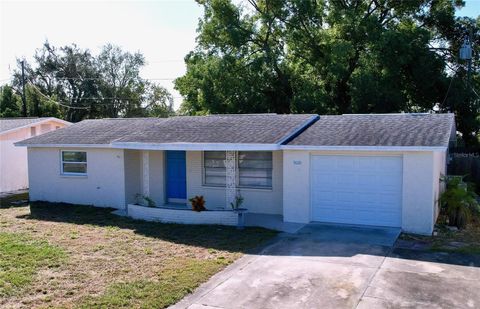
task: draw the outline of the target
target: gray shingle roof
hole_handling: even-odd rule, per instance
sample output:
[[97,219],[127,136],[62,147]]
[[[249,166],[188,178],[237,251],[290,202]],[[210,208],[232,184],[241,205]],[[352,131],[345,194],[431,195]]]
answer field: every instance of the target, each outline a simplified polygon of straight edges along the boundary
[[447,146],[451,137],[452,128],[454,128],[454,114],[365,114],[363,115],[354,115],[320,116],[320,119],[297,137],[288,143],[288,145],[307,146],[413,146],[442,147]]
[[0,133],[12,130],[18,128],[33,124],[50,118],[48,117],[46,118],[0,118]]
[[220,115],[198,116],[183,116],[167,118],[142,118],[85,120],[64,129],[47,133],[21,142],[22,145],[60,144],[64,145],[71,144],[109,144],[114,142],[119,143],[150,143],[154,144],[169,143],[244,143],[275,144],[282,141],[310,121],[317,117],[316,115],[299,115],[255,114],[257,115]]
[[[314,120],[317,115],[292,115],[258,114],[256,115],[231,115],[185,116],[166,118],[142,118],[86,120],[62,129],[54,131],[22,141],[22,145],[106,145],[114,143],[144,143],[153,144],[176,143],[219,143],[242,144],[277,144],[293,134],[308,122]],[[289,146],[406,146],[447,147],[454,124],[454,114],[367,114],[357,115],[321,116],[319,120],[286,144]]]

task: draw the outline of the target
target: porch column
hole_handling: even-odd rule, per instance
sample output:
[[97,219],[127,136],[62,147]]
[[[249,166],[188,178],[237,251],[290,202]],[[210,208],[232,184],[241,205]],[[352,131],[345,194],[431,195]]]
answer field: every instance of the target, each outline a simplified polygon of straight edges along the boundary
[[226,175],[226,203],[225,208],[227,209],[231,208],[231,203],[235,203],[236,191],[236,151],[226,151],[225,161]]
[[142,151],[142,192],[143,196],[149,197],[150,196],[149,179],[150,173],[149,168],[150,170],[149,161],[149,151]]

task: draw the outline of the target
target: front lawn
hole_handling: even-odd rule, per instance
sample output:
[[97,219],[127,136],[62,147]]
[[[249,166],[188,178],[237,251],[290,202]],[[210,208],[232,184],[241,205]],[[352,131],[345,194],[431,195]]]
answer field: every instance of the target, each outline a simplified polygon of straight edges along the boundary
[[275,232],[258,228],[247,228],[243,230],[220,226],[193,226],[144,222],[111,215],[111,209],[106,209],[83,206],[43,203],[35,203],[25,207],[0,208],[0,307],[19,307],[108,308],[161,308],[175,303],[214,274],[249,251],[275,236]]

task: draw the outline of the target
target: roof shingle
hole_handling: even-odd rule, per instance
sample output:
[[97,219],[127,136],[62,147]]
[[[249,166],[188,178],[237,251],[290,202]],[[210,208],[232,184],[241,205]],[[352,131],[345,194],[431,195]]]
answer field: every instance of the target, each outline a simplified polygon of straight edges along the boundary
[[48,117],[44,118],[0,118],[0,133],[12,130],[18,128],[30,125],[50,118],[51,117]]
[[376,114],[323,116],[316,122],[297,137],[288,143],[288,145],[307,146],[411,146],[434,147],[447,147],[454,127],[454,114]]
[[[308,123],[318,119],[318,115],[292,114],[288,115],[266,114],[246,115],[181,116],[168,118],[129,118],[85,120],[71,126],[22,141],[21,145],[101,145],[138,143],[153,144],[193,143],[262,144],[278,144],[282,142]],[[319,120],[314,123],[292,140],[286,142],[288,146],[405,146],[444,147],[448,146],[454,125],[454,114],[366,114],[357,115],[320,116]]]
[[85,120],[62,130],[50,132],[43,135],[31,138],[21,142],[22,145],[59,144],[63,145],[74,144],[110,144],[114,142],[123,143],[149,143],[153,144],[172,143],[226,143],[275,144],[281,142],[307,123],[317,117],[316,115],[299,114],[295,115],[259,114],[251,115],[220,115],[198,116],[182,116],[167,118],[137,118]]

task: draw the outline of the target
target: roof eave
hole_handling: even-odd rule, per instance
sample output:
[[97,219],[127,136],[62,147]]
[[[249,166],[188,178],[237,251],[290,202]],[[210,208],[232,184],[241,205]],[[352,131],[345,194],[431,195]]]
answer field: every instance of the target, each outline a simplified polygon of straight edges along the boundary
[[115,142],[111,144],[113,148],[131,149],[140,150],[174,150],[197,151],[258,151],[279,150],[281,145],[275,144],[247,143],[157,143],[159,144],[151,143],[127,142]]
[[112,148],[110,144],[47,144],[49,143],[43,144],[32,144],[20,142],[18,142],[13,144],[17,147],[39,148]]
[[42,119],[42,120],[18,127],[14,128],[1,132],[0,131],[0,135],[8,134],[9,133],[14,132],[21,129],[27,128],[41,124],[45,123],[46,122],[53,121],[61,123],[67,125],[67,126],[72,124],[73,123],[64,120],[53,117],[49,117],[49,118]]
[[294,150],[327,151],[364,151],[395,152],[403,152],[407,151],[420,152],[428,152],[435,151],[446,152],[448,147],[446,146],[326,146],[304,145],[285,145],[281,146],[281,150]]

